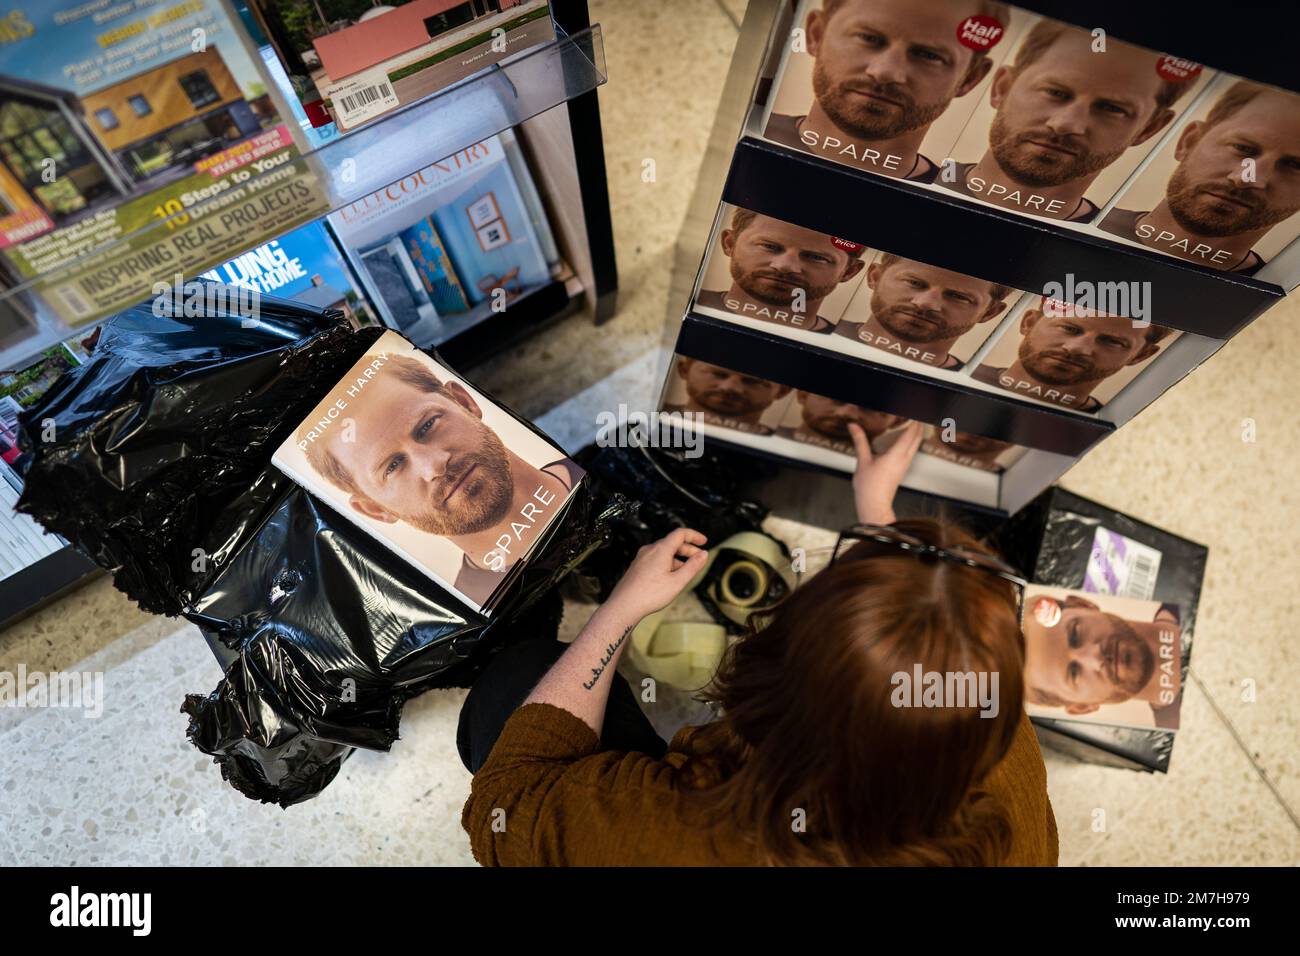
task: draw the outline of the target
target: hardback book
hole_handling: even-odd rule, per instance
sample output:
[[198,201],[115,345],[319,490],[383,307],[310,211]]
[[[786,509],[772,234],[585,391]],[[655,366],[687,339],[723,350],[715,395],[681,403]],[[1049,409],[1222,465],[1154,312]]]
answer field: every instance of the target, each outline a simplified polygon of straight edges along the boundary
[[250,249],[200,276],[226,285],[240,287],[320,308],[340,311],[357,326],[373,324],[372,309],[352,276],[352,271],[322,222],[313,222]]
[[878,362],[883,352],[909,364],[954,371],[962,370],[1020,298],[1022,293],[1010,287],[883,252],[868,252],[864,278],[835,327],[834,334],[855,343],[857,353]]
[[445,318],[505,306],[551,280],[552,271],[545,249],[555,247],[538,232],[508,154],[519,147],[511,134],[501,134],[470,146],[347,205],[329,216],[330,224],[387,324],[421,343],[439,341]]
[[[1030,581],[1094,595],[1113,595],[1178,607],[1180,621],[1181,683],[1186,684],[1208,551],[1200,545],[1055,485],[996,528],[989,542]],[[1095,763],[1150,772],[1168,772],[1176,735],[1173,730],[1154,727],[1118,726],[1067,718],[1036,716],[1030,717],[1043,744]]]
[[1097,226],[1101,234],[1216,270],[1252,277],[1300,234],[1300,174],[1295,167],[1300,153],[1300,94],[1221,74],[1188,114],[1184,123],[1165,138],[1151,162],[1129,182]]
[[208,269],[237,251],[323,214],[327,206],[316,181],[300,162],[290,129],[278,110],[253,45],[221,0],[195,0],[169,5],[52,0],[6,13],[0,60],[7,127],[0,155],[0,190],[9,205],[0,220],[0,269],[13,281],[37,280],[32,289],[67,329],[103,318],[149,297],[154,283]]
[[[1157,601],[1120,597],[1102,592],[1032,584],[1026,588],[1021,622],[1025,638],[1026,708],[1031,717],[1037,716],[1116,726],[1177,730],[1182,693],[1180,615],[1178,606]],[[1095,574],[1102,576],[1113,573],[1105,564],[1108,558],[1098,553]]]
[[484,69],[554,39],[555,30],[547,0],[400,0],[382,5],[341,0],[249,0],[314,126],[334,123],[343,133],[460,81]]
[[768,98],[761,134],[771,141],[873,174],[920,183],[933,183],[1011,46],[1011,38],[1034,14],[982,0],[916,0],[904,5],[886,0],[801,0]]
[[314,496],[345,517],[479,613],[489,617],[529,559],[564,514],[585,473],[557,447],[395,331],[384,333],[272,455],[273,464]]
[[972,379],[1023,398],[1086,413],[1096,413],[1147,368],[1182,334],[1178,331],[1154,324],[1146,316],[1150,307],[1149,300],[1139,310],[1124,302],[1106,303],[1104,308],[1095,308],[1046,296],[1027,297],[1023,308],[1004,327],[972,373]]
[[975,434],[951,430],[937,426],[929,426],[918,453],[928,455],[966,467],[994,473],[1001,473],[1026,454],[1027,448],[1012,443]]
[[775,435],[795,398],[791,387],[742,372],[681,355],[675,355],[661,400],[661,411],[671,413],[678,412],[688,414],[707,424],[762,437]]
[[[1025,25],[1004,62],[992,72],[991,81],[933,184],[965,197],[1020,215],[1079,224],[1091,223],[1148,154],[1164,141],[1170,129],[1195,100],[1214,73],[1194,62],[1129,44],[1103,32],[1043,17]],[[1018,10],[1012,16],[1023,20],[1031,16]]]
[[874,450],[882,451],[890,445],[896,431],[909,422],[903,416],[878,411],[802,390],[795,390],[776,432],[778,436],[852,457],[857,457],[848,426],[852,422],[862,427]]
[[724,207],[716,239],[709,249],[695,300],[696,309],[731,320],[740,319],[818,335],[830,335],[862,282],[871,252],[859,243],[822,233],[740,207]]

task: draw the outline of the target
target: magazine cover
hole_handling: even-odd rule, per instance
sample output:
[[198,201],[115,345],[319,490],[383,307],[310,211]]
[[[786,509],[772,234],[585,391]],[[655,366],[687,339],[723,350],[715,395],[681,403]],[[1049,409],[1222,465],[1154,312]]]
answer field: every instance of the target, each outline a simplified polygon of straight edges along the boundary
[[662,410],[666,412],[688,412],[701,414],[706,423],[756,435],[769,436],[776,433],[793,398],[791,388],[751,375],[683,356],[675,356],[663,400]]
[[1212,73],[1193,62],[1124,43],[1105,34],[1042,17],[1027,29],[1006,62],[994,72],[989,88],[951,152],[955,165],[941,172],[935,183],[957,193],[1019,214],[1080,223],[1091,222],[1207,83]]
[[1026,644],[1026,708],[1030,716],[1072,720],[1131,727],[1154,727],[1177,730],[1182,689],[1180,613],[1176,605],[1030,583],[1025,592],[1022,623]]
[[388,324],[419,341],[436,339],[446,317],[509,303],[551,280],[551,271],[507,154],[508,143],[498,135],[430,165],[329,215],[330,223]]
[[1238,275],[1253,275],[1300,234],[1300,95],[1222,75],[1189,116],[1189,121],[1167,138],[1150,164],[1130,183],[1098,226],[1103,232],[1172,256]]
[[16,441],[17,405],[10,398],[0,398],[0,581],[21,571],[45,557],[62,549],[67,544],[61,537],[48,533],[31,517],[13,510],[22,492],[23,482],[10,465],[11,457],[9,453]]
[[[146,3],[89,4],[71,0],[52,0],[10,12],[0,53],[7,127],[0,153],[0,187],[18,220],[0,228],[9,239],[4,248],[5,269],[15,281],[47,276],[34,289],[66,325],[74,326],[112,314],[149,296],[153,283],[210,267],[250,244],[322,214],[326,207],[310,173],[296,161],[297,152],[244,37],[220,0],[189,0],[166,8]],[[170,216],[167,227],[140,231]],[[185,213],[207,202],[215,203],[191,215]],[[39,207],[39,221],[23,194]],[[126,235],[129,241],[103,248]]]
[[1008,287],[886,253],[873,253],[864,279],[833,332],[868,347],[864,352],[869,358],[873,350],[885,351],[903,359],[941,369],[960,370],[997,327],[999,319],[1015,304],[1021,293]]
[[396,332],[383,334],[273,455],[272,462],[288,476],[485,616],[516,565],[523,561],[569,501],[585,472],[556,448]]
[[887,177],[931,184],[990,81],[992,72],[1008,50],[1008,34],[1033,15],[987,0],[802,0],[772,90],[762,135],[774,142]]
[[313,125],[323,125],[322,104],[341,131],[347,131],[388,112],[417,101],[476,72],[556,37],[547,0],[396,0],[382,5],[360,0],[250,0],[309,115],[318,114]]
[[864,246],[740,208],[726,207],[725,222],[710,250],[695,305],[727,319],[736,316],[821,334],[830,334],[862,279]]
[[1097,412],[1180,335],[1178,331],[1040,296],[1037,304],[1023,310],[1019,319],[1005,329],[973,374],[974,379],[1026,397],[1083,412]]
[[61,344],[46,349],[23,369],[0,372],[0,580],[20,571],[46,556],[62,549],[67,543],[59,536],[47,533],[32,517],[14,512],[14,508],[22,492],[23,482],[16,469],[21,453],[18,444],[18,419],[24,410],[34,405],[65,372],[79,364],[81,360],[72,344]]
[[1028,449],[1008,442],[931,425],[927,430],[918,453],[928,455],[966,467],[999,474],[1022,457]]
[[856,455],[848,425],[854,423],[862,427],[875,451],[882,451],[891,443],[895,432],[909,422],[902,416],[870,409],[850,403],[800,390],[796,390],[776,431],[777,435],[795,441],[820,447],[852,457]]
[[21,408],[32,407],[64,372],[80,364],[80,359],[65,344],[59,344],[46,349],[28,365],[21,369],[8,371],[0,371],[0,397],[10,397]]
[[298,302],[318,308],[340,310],[356,326],[371,324],[373,320],[364,297],[356,290],[350,271],[323,224],[316,221],[245,252],[215,268],[201,274],[202,278]]

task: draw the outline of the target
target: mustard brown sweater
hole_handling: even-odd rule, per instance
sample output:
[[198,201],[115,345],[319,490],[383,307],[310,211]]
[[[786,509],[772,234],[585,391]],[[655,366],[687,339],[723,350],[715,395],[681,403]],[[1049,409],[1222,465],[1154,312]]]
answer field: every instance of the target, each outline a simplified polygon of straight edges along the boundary
[[[662,761],[643,754],[601,751],[598,735],[578,717],[552,704],[534,703],[519,708],[510,717],[489,756],[475,777],[461,818],[475,857],[482,865],[754,865],[759,862],[741,832],[729,823],[707,830],[682,822],[682,789],[709,784],[707,769],[686,763],[697,754],[692,748],[693,726],[678,731]],[[1033,728],[1023,711],[1014,744],[981,785],[1000,800],[1011,816],[1013,849],[1004,866],[1055,866],[1058,858],[1058,833],[1046,786],[1046,772]]]

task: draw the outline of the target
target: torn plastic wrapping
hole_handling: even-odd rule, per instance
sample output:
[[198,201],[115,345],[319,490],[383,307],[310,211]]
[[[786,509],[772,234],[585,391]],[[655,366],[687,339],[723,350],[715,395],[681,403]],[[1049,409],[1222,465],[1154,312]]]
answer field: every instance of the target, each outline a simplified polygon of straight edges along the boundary
[[228,782],[250,797],[287,806],[320,793],[355,746],[386,751],[396,738],[404,700],[434,686],[466,686],[497,644],[555,631],[561,606],[553,585],[601,544],[629,508],[621,497],[600,508],[585,487],[574,495],[563,520],[555,523],[489,622],[280,474],[270,463],[272,452],[383,330],[354,330],[339,316],[262,296],[258,322],[218,309],[199,316],[157,315],[145,304],[108,321],[89,362],[64,377],[20,422],[27,463],[26,486],[18,507],[65,537],[113,574],[116,586],[150,612],[182,615],[199,625],[225,673],[211,694],[187,696],[188,735],[197,748],[215,758]]
[[213,310],[196,317],[157,315],[149,303],[124,311],[105,324],[88,362],[66,373],[20,421],[20,441],[26,455],[25,488],[17,507],[71,542],[102,567],[115,572],[114,584],[148,612],[177,615],[281,500],[292,482],[269,467],[271,451],[309,410],[325,383],[343,374],[380,330],[353,331],[338,315],[265,298],[255,323],[233,311]]
[[525,569],[506,602],[487,621],[302,490],[295,488],[186,615],[202,627],[218,657],[227,665],[226,677],[210,696],[188,696],[183,709],[191,716],[189,735],[199,749],[218,758],[224,777],[247,796],[287,805],[308,798],[328,784],[353,746],[386,751],[397,738],[403,701],[433,687],[468,686],[487,661],[488,653],[513,642],[556,632],[561,606],[553,585],[602,542],[608,521],[626,507],[619,499],[597,514],[590,494],[578,493],[564,518]]
[[599,495],[623,495],[637,505],[616,515],[606,544],[566,582],[567,594],[577,600],[596,601],[605,599],[641,546],[657,540],[678,527],[690,527],[703,533],[712,545],[743,531],[758,531],[769,510],[761,504],[740,498],[737,476],[724,458],[709,453],[693,458],[681,451],[639,446],[603,448],[592,445],[575,456]]

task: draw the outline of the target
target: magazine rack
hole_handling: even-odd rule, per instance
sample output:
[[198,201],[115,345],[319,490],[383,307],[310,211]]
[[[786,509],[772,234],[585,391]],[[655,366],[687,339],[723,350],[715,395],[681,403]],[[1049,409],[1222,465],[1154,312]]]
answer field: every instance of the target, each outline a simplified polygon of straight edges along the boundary
[[[506,129],[514,129],[525,151],[564,261],[572,276],[555,280],[435,344],[451,365],[465,370],[585,307],[598,324],[611,318],[616,307],[618,284],[597,89],[607,78],[601,26],[591,23],[586,0],[551,0],[557,38],[430,95],[297,157],[297,176],[311,182],[316,200],[312,218],[318,219],[425,166]],[[168,234],[179,222],[202,218],[207,202],[149,224],[0,292],[0,310],[30,317],[31,333],[9,347],[0,347],[0,369],[23,368],[44,350],[72,336],[89,334],[103,317],[74,327],[40,304],[43,293],[75,284],[77,276],[112,265],[132,250]],[[0,581],[0,627],[97,573],[97,567],[69,546]],[[243,245],[202,269],[246,251]],[[284,176],[282,168],[261,175]],[[147,291],[121,308],[148,297]]]
[[[563,252],[579,279],[565,296],[550,295],[529,306],[529,316],[511,311],[511,330],[532,331],[543,314],[587,304],[599,323],[614,314],[617,286],[597,90],[607,80],[601,27],[588,22],[585,0],[558,0],[553,4],[557,38],[417,101],[295,158],[293,178],[310,185],[311,219],[319,219],[432,163],[504,130],[520,129]],[[197,222],[223,206],[219,195],[69,257],[0,293],[0,310],[13,309],[36,316],[33,334],[0,351],[0,368],[21,368],[25,360],[75,334],[87,334],[99,319],[73,326],[37,303],[75,287],[78,278],[115,265],[132,252],[161,240],[185,223]],[[468,365],[519,339],[496,330],[438,344],[455,361]],[[263,184],[285,180],[286,169],[277,166],[245,181],[251,194]],[[232,247],[209,267],[247,250]],[[148,292],[119,303],[123,309],[148,296]]]
[[[941,427],[959,421],[961,431],[1023,446],[1029,451],[996,475],[925,456],[909,473],[903,487],[1001,518],[1020,509],[1083,456],[1300,283],[1300,239],[1273,258],[1259,278],[1246,278],[953,197],[943,191],[878,176],[760,139],[761,122],[796,5],[785,0],[750,0],[699,179],[679,240],[664,344],[667,352],[763,378],[769,381]],[[961,373],[925,369],[883,353],[870,359],[829,343],[836,338],[759,320],[720,316],[695,304],[711,251],[732,207],[741,207],[815,231],[1034,294],[1071,272],[1079,282],[1145,282],[1158,324],[1182,332],[1142,373],[1095,413],[1078,412],[1020,398]],[[1299,86],[1283,46],[1284,29],[1264,30],[1249,15],[1218,21],[1211,38],[1193,18],[1168,18],[1130,4],[1018,0],[1016,5],[1157,50],[1172,49],[1222,71],[1294,89]],[[704,424],[711,442],[796,468],[835,472],[847,478],[853,458],[813,446]],[[663,370],[667,400],[672,366]]]

